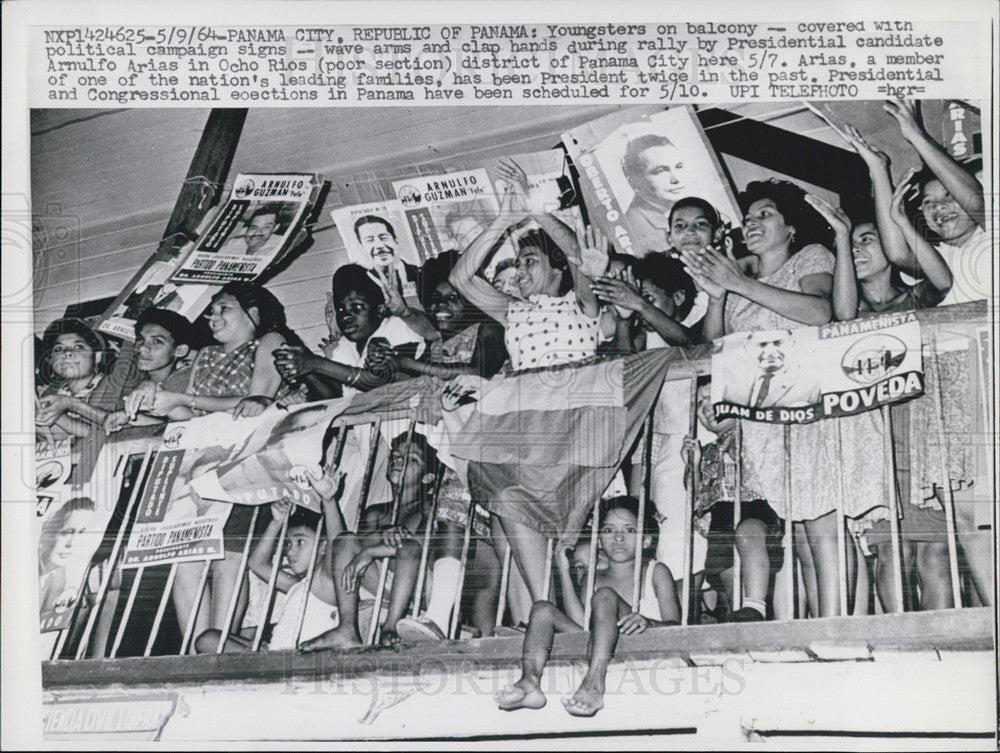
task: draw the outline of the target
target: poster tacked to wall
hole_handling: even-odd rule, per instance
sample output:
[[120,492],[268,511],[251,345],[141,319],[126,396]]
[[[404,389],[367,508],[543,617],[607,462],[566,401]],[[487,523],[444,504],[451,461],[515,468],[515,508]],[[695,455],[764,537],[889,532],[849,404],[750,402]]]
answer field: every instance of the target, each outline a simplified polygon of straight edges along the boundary
[[624,110],[587,123],[563,135],[563,142],[579,170],[581,189],[591,220],[597,224],[620,252],[642,257],[649,253],[672,250],[668,232],[671,207],[683,197],[696,197],[708,201],[720,214],[724,222],[738,223],[740,212],[732,188],[715,153],[690,106],[673,107],[667,110],[650,106]]
[[299,231],[319,191],[321,181],[313,174],[285,173],[281,174],[241,174],[236,177],[231,194],[211,225],[171,279],[178,283],[207,283],[222,284],[233,281],[252,281],[300,242]]

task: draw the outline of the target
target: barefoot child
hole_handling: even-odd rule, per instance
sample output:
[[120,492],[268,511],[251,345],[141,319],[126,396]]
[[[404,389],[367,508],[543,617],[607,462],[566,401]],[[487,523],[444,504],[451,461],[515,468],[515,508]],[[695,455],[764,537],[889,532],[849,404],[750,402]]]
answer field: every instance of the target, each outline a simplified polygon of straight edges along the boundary
[[340,613],[340,625],[303,645],[305,651],[362,646],[358,615],[359,600],[363,589],[368,599],[377,593],[379,574],[378,560],[391,557],[393,570],[391,584],[387,579],[386,587],[389,592],[387,613],[382,626],[381,645],[390,646],[400,641],[396,631],[397,622],[405,615],[417,581],[421,557],[421,542],[431,504],[433,488],[439,464],[436,452],[428,443],[424,434],[414,433],[408,456],[406,454],[406,433],[394,437],[386,475],[399,506],[398,522],[394,525],[391,502],[367,506],[357,533],[345,531],[332,542],[332,572]]
[[[295,649],[297,641],[296,629],[316,538],[319,516],[306,509],[297,509],[289,500],[280,500],[269,505],[272,518],[251,554],[248,563],[250,568],[257,576],[266,581],[270,578],[276,541],[280,533],[284,520],[288,518],[284,554],[284,567],[277,572],[276,588],[287,595],[281,615],[272,625],[271,635],[266,645],[268,650]],[[314,570],[301,631],[302,641],[324,633],[337,625],[338,620],[335,591],[329,569],[322,564],[329,558],[327,540],[325,536],[319,541],[320,557]],[[210,628],[197,637],[195,646],[198,653],[216,653],[221,634],[219,630]],[[251,650],[253,635],[229,635],[226,640],[224,653],[247,652]],[[337,508],[336,500],[324,501],[324,508]],[[333,531],[340,531],[340,524],[336,523]],[[339,520],[339,512],[334,514]]]
[[[650,627],[678,623],[680,608],[669,569],[660,562],[650,562],[646,567],[639,613],[631,608],[638,527],[638,502],[632,497],[618,497],[606,501],[599,525],[599,545],[608,561],[608,570],[597,572],[592,600],[591,630],[588,651],[588,670],[580,686],[572,697],[562,700],[567,710],[573,716],[592,716],[603,707],[606,674],[620,634],[638,634]],[[555,633],[583,632],[585,594],[574,589],[569,562],[565,552],[560,552],[558,567],[560,580],[565,598],[566,614],[549,601],[539,601],[534,604],[522,651],[522,675],[518,681],[506,687],[495,696],[499,708],[507,711],[523,708],[540,709],[548,702],[540,687],[541,676],[548,659]],[[645,551],[652,543],[651,526],[643,525],[642,547]]]

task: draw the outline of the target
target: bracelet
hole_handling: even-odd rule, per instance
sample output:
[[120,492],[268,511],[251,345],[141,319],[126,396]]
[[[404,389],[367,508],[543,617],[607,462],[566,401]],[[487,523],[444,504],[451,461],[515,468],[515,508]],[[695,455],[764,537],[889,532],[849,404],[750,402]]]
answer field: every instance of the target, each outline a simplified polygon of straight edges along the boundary
[[346,383],[348,386],[352,386],[358,382],[361,377],[362,373],[362,369],[352,369],[352,373],[350,377]]
[[195,406],[197,395],[190,395],[189,398],[189,408],[192,410],[196,410],[196,404]]

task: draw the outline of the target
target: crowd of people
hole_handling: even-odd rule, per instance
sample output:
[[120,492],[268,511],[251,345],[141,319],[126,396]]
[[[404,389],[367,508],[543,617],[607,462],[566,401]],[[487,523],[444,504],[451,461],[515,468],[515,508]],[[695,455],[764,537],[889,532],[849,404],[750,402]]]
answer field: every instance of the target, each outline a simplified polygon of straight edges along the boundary
[[[973,259],[989,254],[982,187],[969,167],[954,160],[925,132],[912,103],[891,101],[884,108],[924,163],[893,186],[887,157],[851,126],[844,133],[871,173],[871,213],[854,217],[788,180],[751,181],[740,194],[743,222],[734,231],[704,199],[684,197],[641,209],[661,248],[640,258],[616,253],[595,227],[569,227],[551,213],[533,209],[527,175],[513,160],[500,164],[506,185],[496,215],[465,248],[431,259],[416,274],[419,307],[386,272],[348,264],[334,271],[326,315],[330,335],[317,353],[288,329],[282,303],[258,283],[229,283],[213,297],[207,319],[213,341],[198,348],[190,322],[174,312],[149,308],[136,321],[134,374],[123,388],[105,377],[110,351],[102,337],[83,321],[63,318],[43,334],[36,416],[39,437],[80,436],[219,412],[253,418],[272,406],[347,396],[418,376],[471,380],[658,348],[695,345],[734,333],[821,325],[871,312],[905,311],[983,298]],[[322,516],[280,501],[261,517],[248,569],[265,579],[276,556],[285,560],[275,587],[288,596],[266,642],[272,649],[296,646],[288,624],[306,599],[302,646],[313,649],[358,647],[376,619],[382,646],[449,635],[456,592],[461,620],[482,636],[495,633],[500,567],[508,545],[513,556],[509,628],[526,630],[522,677],[496,698],[501,709],[539,708],[546,702],[539,683],[554,633],[592,630],[589,672],[565,708],[574,715],[593,715],[602,705],[603,677],[619,636],[680,622],[685,520],[693,514],[691,620],[744,622],[791,618],[780,572],[799,563],[805,594],[803,614],[819,617],[895,610],[885,474],[873,460],[887,430],[878,411],[786,427],[714,417],[705,379],[697,391],[698,436],[689,435],[689,385],[667,381],[654,408],[650,446],[635,447],[625,480],[628,494],[605,499],[595,521],[597,547],[582,530],[579,546],[552,553],[548,537],[504,512],[533,501],[518,497],[477,500],[475,521],[468,520],[468,493],[420,431],[393,439],[387,474],[393,497],[367,505],[355,532],[343,521],[335,468],[322,481]],[[949,461],[949,479],[940,478],[929,398],[892,407],[897,495],[903,506],[901,544],[907,609],[941,609],[954,605],[945,531],[946,486],[959,489],[976,480],[971,457]],[[958,543],[969,574],[969,601],[991,603],[990,554],[971,507],[955,497]],[[213,567],[210,612],[222,614],[240,580],[239,552],[251,528],[249,508],[236,505],[226,526],[226,557]],[[941,385],[953,430],[966,431],[976,420],[955,354],[941,353]],[[216,619],[200,628],[193,650],[216,652],[222,638]],[[482,272],[499,245],[513,240],[517,259],[496,264],[492,280]],[[430,569],[426,609],[411,609],[422,565]],[[177,612],[190,613],[191,588],[179,577],[174,596]],[[225,651],[248,651],[250,638],[237,627],[226,638]],[[650,504],[642,515],[643,452],[649,457]],[[381,577],[389,582],[383,612],[369,606]],[[631,588],[638,559],[644,583],[636,606]],[[846,608],[838,543],[846,535]],[[462,565],[464,530],[472,524],[469,567]],[[794,558],[781,547],[787,520],[791,522]],[[318,562],[303,595],[311,551]],[[851,525],[838,533],[839,509]],[[434,550],[421,550],[429,527]],[[285,525],[284,552],[279,552],[278,532]]]

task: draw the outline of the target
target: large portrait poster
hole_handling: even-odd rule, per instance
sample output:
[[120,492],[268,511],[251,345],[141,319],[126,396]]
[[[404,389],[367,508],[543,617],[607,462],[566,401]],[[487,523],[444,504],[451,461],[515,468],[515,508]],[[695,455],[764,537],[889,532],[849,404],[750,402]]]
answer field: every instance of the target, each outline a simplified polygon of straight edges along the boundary
[[673,107],[667,110],[648,106],[618,112],[580,126],[563,135],[563,142],[579,170],[581,190],[592,221],[597,223],[619,251],[641,257],[656,251],[669,251],[671,247],[667,234],[670,208],[680,199],[691,196],[704,199],[717,209],[725,222],[738,223],[740,212],[733,191],[718,159],[690,106]]
[[920,396],[923,392],[923,379],[920,328],[913,311],[818,327],[737,333],[718,339],[712,359],[711,397],[716,418],[733,417],[769,423],[808,423],[825,418],[850,415]]
[[222,284],[232,281],[252,281],[295,244],[299,228],[310,207],[317,181],[313,174],[241,174],[237,176],[231,195],[191,253],[172,277],[172,281],[182,283],[197,282]]
[[[103,541],[105,532],[117,504],[122,477],[111,472],[95,474],[95,482],[73,487],[68,482],[70,467],[68,454],[55,452],[51,447],[37,457],[38,491],[35,510],[39,591],[40,632],[58,631],[69,627],[89,575],[92,561]],[[105,447],[98,462],[98,469],[117,467],[117,449]]]
[[336,208],[330,211],[351,262],[369,269],[379,268],[391,278],[397,276],[404,298],[416,298],[417,269],[426,259],[417,253],[415,240],[411,232],[403,206],[395,199]]

